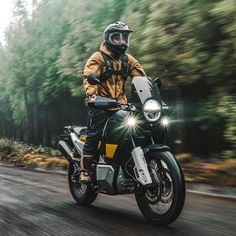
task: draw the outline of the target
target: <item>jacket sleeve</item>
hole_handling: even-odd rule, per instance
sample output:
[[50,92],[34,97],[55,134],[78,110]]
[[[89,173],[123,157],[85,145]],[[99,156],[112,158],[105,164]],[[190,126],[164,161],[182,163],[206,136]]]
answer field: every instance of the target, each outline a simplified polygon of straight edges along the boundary
[[102,68],[102,64],[103,62],[102,60],[99,52],[95,52],[88,60],[85,66],[84,71],[83,85],[87,96],[90,99],[96,95],[97,91],[97,85],[92,85],[88,83],[88,76],[92,73],[97,73],[99,77],[100,76]]
[[146,76],[146,74],[143,68],[139,62],[132,56],[130,54],[126,54],[128,55],[128,61],[129,75],[130,77],[139,76]]

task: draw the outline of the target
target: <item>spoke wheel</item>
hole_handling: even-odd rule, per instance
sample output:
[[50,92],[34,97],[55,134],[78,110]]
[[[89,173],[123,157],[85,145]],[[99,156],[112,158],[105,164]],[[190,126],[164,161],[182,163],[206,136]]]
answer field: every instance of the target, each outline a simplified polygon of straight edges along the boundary
[[152,184],[146,186],[142,186],[142,191],[139,190],[135,195],[136,197],[137,203],[143,215],[150,221],[155,224],[163,225],[168,224],[172,222],[178,217],[182,210],[184,204],[185,196],[185,186],[184,179],[182,171],[177,162],[170,152],[165,152],[163,153],[157,153],[147,158],[147,162],[149,170],[152,180]]
[[97,196],[97,192],[92,186],[83,184],[80,181],[80,168],[78,163],[70,163],[69,166],[68,172],[68,176],[69,188],[73,198],[79,205],[85,206],[89,205],[95,200]]

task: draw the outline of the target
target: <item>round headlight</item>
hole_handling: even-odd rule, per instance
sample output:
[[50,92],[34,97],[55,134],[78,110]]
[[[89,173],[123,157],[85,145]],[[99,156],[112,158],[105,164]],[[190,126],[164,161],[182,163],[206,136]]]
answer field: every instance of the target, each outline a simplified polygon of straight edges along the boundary
[[161,107],[160,103],[154,100],[149,100],[144,104],[143,109],[144,115],[147,120],[151,122],[155,122],[156,121],[160,118],[161,114]]

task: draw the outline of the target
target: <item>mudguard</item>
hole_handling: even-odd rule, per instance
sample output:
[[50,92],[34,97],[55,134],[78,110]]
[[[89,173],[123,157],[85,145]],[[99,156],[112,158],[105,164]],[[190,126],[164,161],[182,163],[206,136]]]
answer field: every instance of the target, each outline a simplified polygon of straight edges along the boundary
[[170,148],[167,146],[160,144],[150,144],[152,145],[147,145],[147,146],[143,148],[144,154],[148,154],[153,151],[159,151],[163,152],[166,151],[170,151]]

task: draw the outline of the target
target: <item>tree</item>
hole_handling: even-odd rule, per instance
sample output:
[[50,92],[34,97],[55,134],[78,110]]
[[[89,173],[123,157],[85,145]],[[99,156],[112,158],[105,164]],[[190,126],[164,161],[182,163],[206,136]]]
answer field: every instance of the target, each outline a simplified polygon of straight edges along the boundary
[[[103,0],[99,1],[85,0],[48,0],[34,1],[33,13],[28,12],[27,1],[23,0],[15,0],[14,17],[6,32],[6,44],[0,47],[0,115],[0,134],[22,139],[32,143],[43,143],[49,145],[61,131],[63,125],[73,123],[85,125],[86,116],[85,95],[82,83],[84,66],[86,61],[94,51],[98,51],[105,27],[112,22],[119,20],[126,22],[134,31],[131,35],[131,44],[128,51],[140,61],[149,76],[159,76],[163,82],[162,94],[169,104],[176,107],[176,115],[180,122],[179,135],[186,136],[184,150],[190,151],[209,150],[204,153],[220,152],[225,149],[235,152],[234,130],[236,126],[234,108],[230,101],[235,99],[236,84],[235,80],[236,68],[235,64],[236,32],[236,8],[233,0],[196,1],[190,0],[178,1],[162,0],[155,1],[147,0]],[[205,139],[206,143],[199,143]]]

